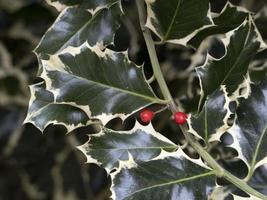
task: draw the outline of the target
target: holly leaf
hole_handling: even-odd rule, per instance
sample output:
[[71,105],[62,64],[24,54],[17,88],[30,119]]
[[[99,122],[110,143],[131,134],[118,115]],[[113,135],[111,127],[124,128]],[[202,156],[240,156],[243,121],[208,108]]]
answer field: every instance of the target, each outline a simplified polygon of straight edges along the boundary
[[120,2],[120,0],[89,0],[91,1],[85,0],[46,0],[50,5],[55,7],[56,9],[60,11],[61,9],[67,6],[73,6],[78,5],[85,8],[90,9],[90,11],[94,12],[95,11],[105,7],[109,7],[111,5],[115,3]]
[[243,99],[240,104],[237,110],[237,116],[235,124],[227,131],[233,136],[234,142],[230,146],[238,151],[240,157],[247,165],[249,169],[249,173],[247,179],[251,177],[255,169],[262,165],[267,163],[267,112],[266,114],[267,106],[267,79],[265,76],[265,80],[261,84],[257,85],[252,85],[252,89],[251,94],[248,99]]
[[83,110],[77,107],[64,103],[56,103],[54,99],[54,95],[49,91],[45,90],[45,86],[44,82],[43,82],[30,86],[31,94],[31,98],[29,104],[28,113],[24,123],[31,123],[37,127],[40,131],[44,131],[44,130],[49,124],[64,125],[69,133],[76,128],[88,125],[90,123],[89,118]]
[[12,59],[12,58],[6,47],[0,42],[0,105],[3,106],[10,105],[14,105],[27,106],[28,102],[27,97],[28,99],[28,89],[27,91],[28,84],[26,75],[17,67],[13,66]]
[[70,46],[76,47],[81,46],[84,42],[88,42],[92,46],[96,44],[103,46],[105,46],[113,43],[114,36],[116,31],[119,27],[119,21],[122,14],[120,3],[116,3],[107,8],[103,8],[92,14],[89,10],[82,7],[68,7],[61,12],[54,24],[50,27],[41,40],[35,51],[38,54],[44,54],[44,55],[57,53]]
[[44,71],[41,76],[46,81],[48,90],[54,94],[57,102],[68,102],[80,106],[88,107],[85,111],[90,118],[100,119],[104,125],[112,119],[116,117],[124,119],[133,113],[144,107],[154,103],[167,103],[157,98],[149,85],[146,81],[144,76],[142,67],[139,67],[129,60],[126,52],[115,52],[108,49],[102,52],[98,46],[90,47],[88,43],[76,48],[70,47],[60,54],[51,56],[49,61],[43,60]]
[[250,64],[249,67],[249,72],[251,79],[254,83],[260,83],[265,77],[266,72],[267,74],[267,50],[264,50],[258,53]]
[[251,195],[249,196],[251,197],[246,197],[235,195],[233,195],[233,200],[261,200],[261,199],[255,196]]
[[265,164],[266,165],[262,165],[255,170],[252,177],[251,178],[248,183],[250,185],[257,190],[263,194],[267,195],[267,165]]
[[210,195],[210,199],[213,200],[224,200],[228,199],[239,200],[261,200],[261,199],[253,195],[246,193],[244,193],[241,191],[236,186],[232,185],[222,186],[216,185],[216,186],[213,191],[214,192]]
[[78,148],[86,155],[87,159],[87,163],[96,163],[101,166],[105,168],[108,173],[112,170],[118,168],[119,161],[127,161],[129,158],[129,152],[135,161],[148,161],[156,157],[160,154],[162,150],[173,151],[179,147],[159,133],[155,131],[152,125],[142,126],[137,122],[135,126],[132,130],[128,131],[116,131],[105,128],[98,134],[90,135],[88,142]]
[[191,160],[179,151],[172,154],[164,153],[165,154],[147,162],[142,161],[136,162],[131,158],[127,161],[121,161],[119,168],[117,171],[111,174],[112,181],[112,185],[111,189],[112,193],[112,198],[117,200],[144,199],[207,199],[214,186],[214,172],[202,167]]
[[201,89],[201,97],[199,105],[199,109],[202,107],[203,103],[207,96],[211,94],[217,89],[224,85],[228,94],[232,95],[234,91],[236,91],[240,85],[244,80],[247,73],[249,64],[259,50],[265,45],[262,40],[257,30],[257,29],[253,23],[252,18],[248,20],[244,21],[244,23],[236,29],[227,33],[227,35],[223,42],[226,48],[226,53],[221,59],[216,59],[208,55],[205,62],[203,66],[196,67],[196,71],[200,81]]
[[225,86],[221,86],[219,89],[215,90],[212,94],[208,96],[202,108],[201,112],[194,114],[190,115],[188,122],[189,128],[188,132],[192,133],[192,134],[201,139],[209,146],[209,142],[220,141],[221,136],[232,126],[235,120],[236,110],[240,99],[244,98],[246,99],[250,95],[251,89],[250,83],[251,85],[250,77],[246,76],[244,80],[232,94],[227,93]]
[[179,0],[168,0],[167,2],[164,0],[156,0],[152,1],[150,0],[146,0],[148,16],[146,26],[152,30],[161,40],[161,42],[170,42],[185,45],[197,32],[213,23],[210,17],[209,2],[208,0],[204,0],[200,1],[196,0],[185,0],[187,1]]
[[255,17],[254,21],[263,37],[264,41],[265,40],[267,39],[267,32],[265,27],[267,20],[267,5],[264,6],[259,10],[255,16]]
[[193,48],[198,48],[202,41],[209,36],[217,34],[224,34],[231,30],[235,29],[243,23],[246,18],[248,18],[249,14],[245,9],[237,6],[232,5],[229,1],[223,9],[219,15],[217,13],[212,19],[214,23],[215,24],[199,31],[188,43],[189,45],[195,47]]
[[207,145],[210,142],[215,140],[219,141],[222,134],[232,125],[230,122],[231,116],[234,116],[233,112],[230,109],[231,105],[235,105],[237,102],[233,101],[228,97],[224,87],[219,90],[217,90],[209,96],[202,109],[200,113],[195,115],[191,115],[189,121],[189,132],[200,138],[204,140]]

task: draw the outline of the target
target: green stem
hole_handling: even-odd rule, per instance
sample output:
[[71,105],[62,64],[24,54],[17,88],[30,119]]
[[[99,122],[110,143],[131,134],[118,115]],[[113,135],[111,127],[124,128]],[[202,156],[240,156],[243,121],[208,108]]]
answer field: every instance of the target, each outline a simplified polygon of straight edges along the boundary
[[161,72],[159,61],[158,61],[154,44],[150,33],[148,29],[145,29],[144,34],[144,36],[147,47],[151,60],[152,67],[153,69],[154,75],[159,85],[162,92],[163,96],[165,99],[166,100],[170,100],[168,101],[172,102],[172,97],[170,93],[166,83]]
[[218,177],[222,177],[224,178],[242,190],[252,195],[261,199],[266,200],[267,198],[266,196],[261,193],[257,191],[251,187],[243,180],[233,175],[228,171],[221,167],[211,155],[205,150],[203,148],[198,142],[194,140],[192,136],[189,134],[187,134],[187,129],[185,126],[181,126],[181,128],[183,132],[186,139],[189,143],[199,154],[211,168],[215,170]]
[[[146,43],[150,58],[154,74],[155,77],[159,85],[165,100],[170,101],[170,108],[173,113],[179,111],[170,93],[164,78],[161,71],[155,48],[155,45],[150,32],[145,26],[146,17],[146,13],[144,5],[144,0],[136,0],[141,28],[142,29],[144,38]],[[238,178],[220,166],[212,156],[194,139],[192,135],[187,133],[187,126],[185,125],[180,126],[180,127],[185,137],[188,142],[199,154],[211,168],[215,170],[218,177],[222,177],[226,179],[242,190],[252,195],[262,199],[267,200],[266,196],[260,193],[251,187],[244,181]]]
[[151,35],[150,31],[146,28],[145,27],[146,13],[143,3],[144,5],[144,1],[142,0],[136,0],[137,4],[138,12],[140,21],[140,25],[143,32],[143,34],[147,48],[149,54],[152,67],[153,68],[154,76],[157,81],[162,92],[162,94],[165,99],[165,100],[169,101],[171,106],[174,108],[175,108],[175,104],[172,102],[174,102],[170,93],[167,85],[161,71],[159,62],[157,56],[155,47],[154,42]]

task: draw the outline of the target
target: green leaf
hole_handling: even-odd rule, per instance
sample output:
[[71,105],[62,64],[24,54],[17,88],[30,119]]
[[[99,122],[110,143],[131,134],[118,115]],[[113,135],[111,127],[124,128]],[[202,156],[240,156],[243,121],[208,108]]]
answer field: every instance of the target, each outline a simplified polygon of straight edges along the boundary
[[[228,199],[239,200],[263,200],[259,198],[247,193],[245,194],[239,191],[241,190],[239,189],[233,185],[229,185],[225,186],[216,185],[216,186],[213,191],[213,192],[210,197],[211,200],[224,200]],[[251,186],[250,183],[249,185]],[[246,195],[247,197],[244,196]],[[240,195],[242,196],[239,196]]]
[[80,108],[64,103],[55,103],[53,94],[45,89],[45,85],[43,82],[31,86],[31,98],[29,104],[28,113],[24,123],[31,123],[36,126],[39,130],[43,131],[48,125],[53,124],[60,124],[66,127],[68,132],[70,132],[76,128],[88,125],[90,121],[88,117],[85,112],[83,112]]
[[112,180],[112,185],[111,189],[112,193],[112,198],[118,200],[127,200],[144,199],[148,200],[159,199],[171,199],[175,200],[186,199],[207,199],[214,186],[214,172],[204,168],[194,163],[178,152],[171,155],[166,155],[147,162],[141,162],[143,161],[135,162],[130,158],[128,161],[120,162],[120,167],[115,173],[111,174]]
[[234,140],[233,144],[230,145],[237,150],[241,159],[243,159],[250,169],[249,178],[253,173],[256,168],[264,164],[267,164],[267,111],[267,78],[265,75],[265,80],[259,85],[252,85],[252,89],[251,94],[248,99],[243,99],[240,104],[237,110],[237,118],[235,124],[228,131],[232,136]]
[[259,198],[254,196],[250,195],[250,197],[245,197],[241,196],[233,195],[233,200],[263,200]]
[[267,50],[265,50],[258,53],[250,64],[249,67],[249,72],[251,79],[254,83],[260,83],[265,77],[266,72],[267,74]]
[[226,187],[228,186],[223,187],[223,186],[216,185],[216,186],[213,190],[210,196],[210,199],[213,200],[226,200],[228,196],[228,199],[231,192],[231,188]]
[[260,32],[265,40],[267,39],[267,32],[266,28],[267,18],[267,5],[264,6],[260,9],[262,10],[259,10],[255,16],[255,20],[254,18],[255,23],[257,26]]
[[202,111],[198,114],[194,116],[195,115],[191,115],[189,121],[189,132],[199,137],[200,137],[208,144],[209,141],[213,141],[215,140],[219,141],[221,136],[232,124],[228,124],[228,120],[230,117],[232,113],[230,110],[229,105],[231,101],[230,100],[225,91],[225,88],[220,89],[222,90],[217,90],[209,96],[203,107]]
[[260,192],[266,195],[267,195],[267,165],[265,164],[266,165],[262,165],[255,170],[252,177],[251,178],[248,182],[248,184]]
[[98,10],[104,7],[108,7],[113,4],[117,2],[120,2],[120,0],[47,0],[47,2],[51,5],[55,7],[59,10],[61,10],[57,8],[61,8],[65,6],[71,6],[78,5],[91,10],[93,11]]
[[49,29],[45,34],[37,47],[36,46],[35,52],[38,54],[53,54],[57,53],[61,51],[69,46],[77,47],[82,45],[86,41],[92,46],[96,44],[103,45],[105,46],[113,43],[113,39],[116,31],[119,27],[119,21],[122,14],[122,11],[119,3],[117,3],[108,8],[99,9],[96,13],[92,13],[87,9],[79,7],[68,7],[60,14],[55,22]]
[[26,75],[23,72],[20,68],[13,66],[12,59],[12,58],[5,46],[0,42],[0,105],[3,106],[15,104],[15,105],[19,105],[24,107],[27,106],[28,102],[28,83]]
[[161,42],[169,42],[181,44],[185,44],[200,30],[204,28],[213,23],[210,18],[209,1],[207,0],[170,0],[146,0],[147,5],[148,15],[146,26],[152,30],[161,40]]
[[214,25],[213,25],[202,30],[197,33],[188,43],[190,45],[194,47],[194,48],[198,48],[200,44],[206,37],[217,34],[223,34],[234,29],[235,29],[243,23],[246,18],[248,18],[249,14],[245,9],[237,6],[233,6],[230,2],[228,2],[223,9],[219,15],[212,18]]
[[154,130],[152,125],[144,126],[141,125],[137,122],[135,126],[132,130],[128,131],[115,131],[105,128],[98,134],[90,135],[89,141],[83,145],[78,148],[86,155],[87,159],[87,163],[96,163],[100,165],[106,169],[108,173],[113,169],[118,168],[119,161],[125,161],[129,160],[129,152],[135,161],[147,161],[158,156],[162,150],[175,151],[178,147],[178,146]]
[[201,108],[203,103],[207,96],[211,94],[223,85],[226,87],[226,90],[229,95],[233,94],[244,80],[247,73],[249,64],[256,54],[259,49],[264,45],[260,36],[256,28],[251,19],[247,20],[240,26],[235,30],[227,33],[227,37],[225,38],[224,43],[226,47],[226,53],[221,59],[215,59],[208,54],[204,65],[196,68],[196,71],[199,77],[202,92],[201,93],[201,98],[199,108]]
[[56,102],[70,102],[76,105],[81,105],[87,107],[86,113],[93,118],[100,119],[104,125],[105,124],[112,119],[116,117],[119,117],[123,119],[140,109],[154,103],[167,103],[156,97],[148,83],[146,81],[144,76],[142,67],[138,67],[128,59],[126,52],[117,52],[107,49],[103,52],[98,46],[90,47],[87,43],[78,48],[69,48],[61,54],[51,56],[49,61],[43,60],[44,71],[41,76],[46,80],[48,90],[55,94]]
[[221,136],[232,126],[235,120],[235,112],[241,98],[246,98],[250,95],[251,89],[250,83],[251,85],[250,77],[246,76],[244,80],[232,94],[227,93],[225,85],[215,91],[212,94],[208,96],[202,108],[201,112],[194,114],[190,115],[188,122],[189,127],[188,131],[197,137],[201,138],[209,146],[209,142],[220,141]]

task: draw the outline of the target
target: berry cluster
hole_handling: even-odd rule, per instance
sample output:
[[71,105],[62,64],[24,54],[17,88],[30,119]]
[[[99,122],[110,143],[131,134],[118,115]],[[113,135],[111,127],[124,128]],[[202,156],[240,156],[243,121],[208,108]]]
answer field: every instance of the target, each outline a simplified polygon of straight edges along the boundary
[[[143,123],[149,123],[154,118],[155,114],[154,112],[148,109],[144,109],[141,113],[140,111],[140,118]],[[175,112],[173,115],[175,123],[179,125],[182,125],[186,123],[187,121],[187,115],[183,112]]]

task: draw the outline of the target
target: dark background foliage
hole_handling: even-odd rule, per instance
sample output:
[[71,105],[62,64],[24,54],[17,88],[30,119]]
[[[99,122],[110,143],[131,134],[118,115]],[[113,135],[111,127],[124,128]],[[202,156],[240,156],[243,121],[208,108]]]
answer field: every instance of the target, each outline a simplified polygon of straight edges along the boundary
[[[110,194],[109,189],[110,181],[104,170],[95,165],[85,164],[85,157],[74,147],[85,143],[88,138],[87,134],[98,132],[98,127],[85,127],[66,135],[64,127],[58,126],[49,126],[42,135],[32,124],[22,125],[26,113],[29,96],[28,85],[40,81],[35,78],[38,67],[38,62],[32,51],[42,36],[53,22],[58,14],[54,8],[48,6],[44,0],[0,0],[0,200],[55,199],[85,200],[90,199],[108,199]],[[182,46],[164,45],[157,48],[159,59],[161,63],[163,72],[171,91],[175,98],[179,98],[188,112],[196,110],[198,99],[198,81],[193,73],[185,73],[191,63],[191,56],[195,53],[193,49],[188,49]],[[129,58],[139,64],[145,63],[145,73],[148,79],[152,74],[149,60],[139,27],[135,6],[133,0],[124,0],[123,5],[126,15],[122,20],[123,24],[116,34],[115,45],[108,48],[119,50],[129,49]],[[153,121],[154,128],[178,143],[183,143],[182,135],[170,133],[177,132],[177,128],[169,119],[171,113],[163,112]],[[123,123],[117,119],[111,121],[107,126],[117,130],[122,129],[130,129],[138,115],[134,115]],[[256,12],[267,2],[263,0],[247,1],[242,2],[235,0],[234,4],[244,3],[251,10]],[[211,0],[212,10],[218,13],[227,1],[221,0]],[[219,43],[214,42],[210,49],[211,54],[220,57],[222,50]],[[266,22],[262,19],[256,22],[265,39],[267,35]],[[231,169],[236,165],[239,169],[242,164],[228,162],[224,164]],[[260,75],[255,73],[253,77],[256,81]],[[262,52],[259,56],[266,57],[266,52]],[[158,86],[154,83],[153,88],[157,91]],[[219,154],[218,147],[213,154]],[[242,171],[238,170],[241,174],[236,174],[242,177]],[[265,185],[264,178],[259,176]]]

